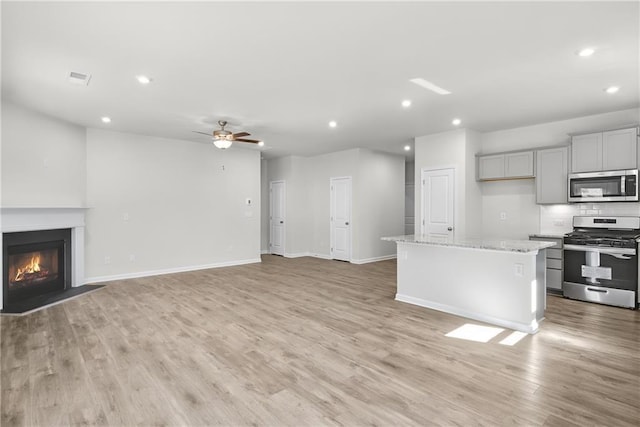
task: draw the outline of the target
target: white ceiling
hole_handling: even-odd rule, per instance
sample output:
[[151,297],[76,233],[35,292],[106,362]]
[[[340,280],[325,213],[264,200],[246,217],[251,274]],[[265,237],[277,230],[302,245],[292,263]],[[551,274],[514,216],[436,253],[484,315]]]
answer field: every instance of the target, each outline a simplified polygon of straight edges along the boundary
[[[490,131],[624,109],[639,107],[639,2],[388,2],[181,3],[157,2],[130,3],[114,2],[31,3],[2,1],[2,98],[80,125],[207,143],[208,138],[191,131],[211,131],[219,118],[228,120],[233,131],[243,130],[266,142],[265,156],[312,155],[362,146],[404,154],[402,147],[416,136],[449,130],[454,117],[462,118],[464,127]],[[419,76],[453,92],[449,95],[436,95],[408,81]],[[72,85],[66,80],[70,71],[92,74],[89,86]],[[574,52],[588,45],[598,49],[591,58],[579,58]],[[153,77],[153,84],[143,87],[134,78],[141,73]],[[614,96],[602,91],[610,84],[622,87]],[[401,108],[402,99],[412,99],[410,109]],[[112,124],[101,124],[101,116],[111,116]],[[335,130],[328,127],[330,119],[339,122]]]

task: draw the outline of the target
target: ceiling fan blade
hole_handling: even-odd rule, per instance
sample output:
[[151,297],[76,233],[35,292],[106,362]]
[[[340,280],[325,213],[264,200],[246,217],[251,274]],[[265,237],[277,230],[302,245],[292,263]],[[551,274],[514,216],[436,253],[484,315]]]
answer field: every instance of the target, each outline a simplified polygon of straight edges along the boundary
[[212,137],[212,134],[211,133],[207,133],[198,131],[192,131],[195,133],[206,135]]
[[259,140],[245,139],[241,138],[237,138],[233,140],[235,141],[244,142],[252,143],[256,143],[256,144],[260,142]]
[[251,133],[243,132],[233,133],[233,138],[243,137],[245,136],[249,136],[250,134]]

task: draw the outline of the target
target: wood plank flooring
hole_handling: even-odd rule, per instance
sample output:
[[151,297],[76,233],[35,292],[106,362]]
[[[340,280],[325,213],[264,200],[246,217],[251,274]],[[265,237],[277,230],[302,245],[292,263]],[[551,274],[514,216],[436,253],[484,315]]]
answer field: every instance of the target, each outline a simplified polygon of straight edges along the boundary
[[25,316],[1,318],[1,426],[104,425],[117,426],[142,425],[307,426],[342,425],[461,425],[638,426],[640,418],[640,312],[550,297],[545,319],[538,334],[527,336],[512,347],[498,343],[512,332],[507,330],[485,343],[445,337],[448,332],[473,321],[395,301],[395,261],[359,265],[309,258],[288,259],[264,255],[263,263],[114,282],[95,292]]

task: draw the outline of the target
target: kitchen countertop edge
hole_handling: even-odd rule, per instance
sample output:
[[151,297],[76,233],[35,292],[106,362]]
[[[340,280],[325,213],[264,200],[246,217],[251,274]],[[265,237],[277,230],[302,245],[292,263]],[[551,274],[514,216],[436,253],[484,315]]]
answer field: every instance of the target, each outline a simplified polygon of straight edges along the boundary
[[381,237],[381,240],[399,243],[421,244],[435,246],[453,247],[486,250],[493,250],[509,252],[528,253],[537,251],[555,246],[556,244],[552,242],[548,242],[527,240],[522,240],[467,238],[456,238],[446,241],[432,239],[427,236],[402,235],[398,236]]

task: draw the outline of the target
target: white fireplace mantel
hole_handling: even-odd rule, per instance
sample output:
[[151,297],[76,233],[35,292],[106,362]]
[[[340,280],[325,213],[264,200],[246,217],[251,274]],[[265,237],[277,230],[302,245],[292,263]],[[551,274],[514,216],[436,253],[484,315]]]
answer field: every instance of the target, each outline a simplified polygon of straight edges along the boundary
[[[82,286],[85,282],[84,263],[85,246],[84,242],[85,228],[85,212],[87,208],[81,207],[1,207],[0,212],[0,234],[16,232],[71,228],[72,287]],[[0,291],[0,310],[3,306],[3,296]],[[0,263],[0,286],[3,276],[2,266]],[[0,258],[2,258],[2,246],[0,246]]]

